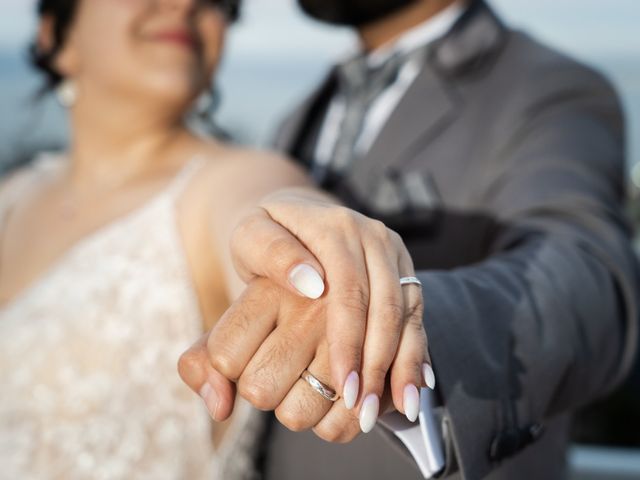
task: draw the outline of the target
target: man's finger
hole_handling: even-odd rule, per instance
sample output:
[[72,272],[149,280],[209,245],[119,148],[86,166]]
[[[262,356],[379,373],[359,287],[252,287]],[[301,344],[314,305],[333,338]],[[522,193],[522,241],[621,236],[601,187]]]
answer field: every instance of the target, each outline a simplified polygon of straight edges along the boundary
[[321,253],[330,282],[327,303],[326,337],[328,341],[332,383],[343,397],[348,410],[356,405],[360,389],[360,373],[363,347],[367,325],[367,314],[369,306],[369,283],[364,254],[358,236],[340,237]]
[[391,384],[394,403],[398,411],[402,412],[411,421],[416,421],[419,410],[419,388],[425,385],[423,374],[424,365],[429,363],[427,339],[422,322],[422,302],[419,287],[414,285],[408,285],[404,288],[407,322],[404,327],[397,354],[391,369]]
[[256,279],[250,283],[243,293],[224,314],[210,332],[207,342],[207,350],[212,367],[231,381],[236,381],[240,376],[254,355],[276,326],[280,307],[282,291],[270,281],[263,279]]
[[366,249],[370,288],[370,300],[362,365],[362,389],[360,413],[360,422],[363,432],[369,432],[373,427],[381,411],[380,401],[385,388],[385,381],[390,367],[396,355],[404,321],[404,300],[399,278],[397,260],[388,258],[387,247],[382,241],[372,239],[367,242]]
[[291,292],[308,298],[315,299],[321,297],[325,290],[324,277],[324,270],[318,261],[292,233],[272,219],[266,210],[258,208],[239,225],[234,231],[231,242],[231,253],[234,265],[239,275],[246,283],[255,277],[265,277]]
[[[394,360],[391,372],[391,389],[394,403],[398,411],[404,413],[410,421],[416,421],[419,411],[419,392],[421,387],[426,385],[433,388],[433,384],[427,385],[427,376],[433,377],[428,350],[427,336],[423,326],[423,298],[421,286],[410,284],[402,287],[405,309],[405,323],[397,354]],[[402,276],[414,276],[414,267],[410,256],[405,252],[401,252],[398,257],[399,270]]]
[[[273,410],[279,405],[307,367],[312,361],[320,336],[324,334],[324,330],[313,326],[317,316],[305,310],[286,323],[280,324],[271,334],[260,347],[243,372],[238,382],[238,393],[255,407],[260,410]],[[301,318],[301,313],[308,318]],[[313,310],[312,305],[308,310]]]
[[235,385],[211,366],[206,346],[208,334],[205,334],[190,348],[181,356],[178,362],[178,371],[183,381],[196,393],[201,396],[212,418],[216,421],[223,421],[230,417],[233,410],[235,399]]
[[[334,404],[312,388],[305,379],[299,378],[276,409],[275,414],[277,418],[286,428],[297,432],[307,430],[313,427],[324,417]],[[306,369],[321,382],[332,388],[328,352],[328,345],[323,341],[319,346],[316,356]]]

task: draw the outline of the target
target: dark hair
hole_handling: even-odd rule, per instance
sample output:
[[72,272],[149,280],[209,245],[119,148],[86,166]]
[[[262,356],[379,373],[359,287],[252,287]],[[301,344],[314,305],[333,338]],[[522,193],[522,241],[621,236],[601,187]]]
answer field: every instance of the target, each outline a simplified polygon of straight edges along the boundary
[[42,72],[46,77],[46,83],[44,90],[50,89],[55,87],[63,80],[63,76],[55,69],[54,64],[55,58],[64,45],[68,31],[72,22],[78,1],[76,0],[39,0],[37,8],[38,17],[51,16],[53,20],[53,36],[51,49],[43,50],[34,42],[30,48],[30,58],[32,65]]
[[[53,40],[51,49],[44,51],[34,42],[29,49],[29,56],[32,65],[46,76],[46,84],[42,90],[46,91],[54,88],[65,78],[55,68],[54,63],[57,55],[63,47],[77,7],[79,0],[39,0],[37,6],[38,17],[49,16],[53,19]],[[242,0],[215,0],[232,22],[236,21],[239,17]]]

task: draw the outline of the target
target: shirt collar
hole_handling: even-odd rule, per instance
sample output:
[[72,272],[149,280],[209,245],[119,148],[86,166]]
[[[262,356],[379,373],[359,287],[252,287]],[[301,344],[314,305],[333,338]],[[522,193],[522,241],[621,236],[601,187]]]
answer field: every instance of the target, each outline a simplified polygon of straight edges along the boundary
[[454,3],[434,16],[405,32],[400,36],[381,46],[367,55],[367,62],[370,67],[380,66],[393,55],[397,53],[406,53],[419,47],[424,46],[446,35],[453,26],[462,15],[465,10],[463,3],[458,1]]

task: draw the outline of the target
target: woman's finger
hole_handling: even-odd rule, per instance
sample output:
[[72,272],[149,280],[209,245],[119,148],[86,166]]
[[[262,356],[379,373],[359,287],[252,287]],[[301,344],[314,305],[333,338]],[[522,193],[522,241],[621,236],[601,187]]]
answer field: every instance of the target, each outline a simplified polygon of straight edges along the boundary
[[369,273],[370,299],[362,366],[363,386],[360,407],[360,422],[363,433],[370,431],[374,426],[380,411],[380,400],[384,391],[386,376],[395,357],[404,323],[404,301],[399,279],[399,273],[396,255],[390,257],[391,248],[385,239],[386,233],[369,239],[364,242],[367,268]]
[[415,421],[418,415],[419,407],[419,390],[425,384],[423,371],[424,365],[429,363],[427,337],[422,322],[422,300],[418,285],[405,285],[403,289],[405,301],[405,315],[406,323],[404,327],[395,359],[391,368],[391,386],[393,401],[396,409],[404,414],[411,421]]
[[233,233],[231,241],[231,256],[237,272],[244,281],[248,282],[255,277],[265,277],[291,292],[315,300],[323,295],[325,287],[324,280],[324,271],[321,265],[312,253],[288,230],[272,219],[267,211],[261,208],[257,208],[238,225]]
[[[428,340],[423,324],[423,314],[424,310],[422,289],[420,285],[409,284],[403,286],[402,291],[405,308],[405,324],[396,357],[391,370],[391,386],[393,401],[396,409],[406,415],[410,421],[415,421],[419,412],[419,391],[422,386],[434,387],[434,377],[428,350]],[[402,277],[415,276],[412,259],[405,248],[399,248],[398,259],[398,267]],[[395,240],[397,245],[403,246],[401,239],[397,236]]]
[[347,231],[330,242],[326,242],[320,255],[328,277],[326,336],[329,348],[332,384],[338,386],[338,391],[343,397],[347,408],[353,408],[357,402],[360,389],[360,375],[363,347],[367,326],[367,315],[369,307],[369,282],[364,253],[357,232]]
[[[415,321],[415,328],[418,329],[420,325],[424,326],[424,294],[421,285],[406,285],[403,290],[405,297],[405,304],[408,309],[406,320],[407,323],[413,320]],[[398,264],[400,272],[406,272],[401,276],[415,276],[415,273],[407,273],[415,271],[412,259],[405,247],[403,242],[399,235],[395,234],[395,243],[401,247],[398,251]],[[434,390],[436,381],[431,359],[428,348],[428,337],[425,332],[426,339],[425,352],[425,362],[422,366],[421,376],[422,385]],[[409,298],[405,296],[411,295]]]

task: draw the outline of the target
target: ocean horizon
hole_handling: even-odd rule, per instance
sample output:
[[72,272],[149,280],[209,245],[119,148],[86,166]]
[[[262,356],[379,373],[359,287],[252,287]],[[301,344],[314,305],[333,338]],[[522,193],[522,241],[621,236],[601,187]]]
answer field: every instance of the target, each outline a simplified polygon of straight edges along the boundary
[[[228,55],[217,78],[221,101],[216,117],[217,124],[239,143],[257,146],[267,146],[281,119],[325,76],[330,64],[330,56],[319,58],[312,56],[265,57],[253,55]],[[26,50],[0,51],[0,160],[0,167],[23,161],[39,151],[62,147],[66,144],[67,128],[64,113],[49,94],[38,101],[37,95],[42,79],[28,64]],[[592,59],[589,63],[602,72],[613,82],[621,96],[627,119],[628,156],[627,161],[629,169],[640,162],[640,63],[634,58],[621,55]]]

